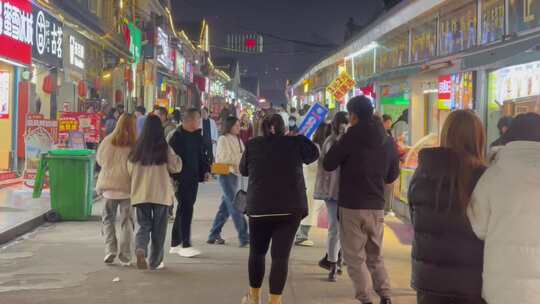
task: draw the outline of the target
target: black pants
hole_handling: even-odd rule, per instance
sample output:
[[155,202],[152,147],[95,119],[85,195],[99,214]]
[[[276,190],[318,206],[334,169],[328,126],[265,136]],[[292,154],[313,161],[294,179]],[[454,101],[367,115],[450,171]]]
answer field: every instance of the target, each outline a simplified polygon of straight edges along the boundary
[[[137,220],[140,227],[139,228],[136,235],[136,249],[140,249],[144,250],[145,254],[149,259],[150,268],[154,269],[162,262],[164,255],[164,245],[166,237],[168,221],[168,206],[150,203],[145,203],[136,205]],[[148,255],[148,245],[151,240],[151,249]]]
[[171,246],[174,247],[181,245],[185,248],[191,247],[191,228],[194,210],[194,205],[196,201],[198,189],[198,181],[180,181],[177,188],[176,197],[178,201],[178,206],[172,232],[172,241]]
[[272,264],[269,278],[270,294],[281,295],[283,291],[287,278],[289,257],[301,219],[298,217],[290,215],[291,216],[262,217],[249,219],[250,239],[249,273],[250,287],[255,288],[261,288],[265,273],[265,258],[271,242],[271,250]]
[[450,297],[434,295],[418,292],[417,295],[417,304],[483,304],[487,303],[480,297],[474,298],[468,298]]

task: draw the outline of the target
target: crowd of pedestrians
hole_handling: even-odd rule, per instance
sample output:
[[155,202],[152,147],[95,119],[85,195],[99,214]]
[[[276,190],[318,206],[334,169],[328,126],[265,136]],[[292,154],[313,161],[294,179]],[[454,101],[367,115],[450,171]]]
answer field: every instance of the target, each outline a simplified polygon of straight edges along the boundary
[[[208,244],[225,245],[222,230],[230,216],[238,233],[239,247],[249,247],[249,288],[241,304],[261,304],[266,257],[269,251],[272,263],[269,274],[270,304],[281,304],[293,245],[314,246],[308,235],[312,226],[316,225],[320,201],[326,206],[328,225],[326,249],[318,265],[328,271],[328,281],[336,282],[345,264],[357,299],[362,304],[372,304],[372,289],[379,296],[381,304],[391,304],[392,290],[383,257],[384,218],[392,209],[394,181],[399,177],[402,153],[400,144],[408,118],[407,111],[394,122],[389,115],[377,116],[370,99],[359,95],[348,102],[347,111],[334,113],[331,121],[321,123],[311,140],[298,133],[298,126],[308,109],[286,111],[286,106],[258,111],[252,121],[247,114],[236,115],[236,110],[228,108],[221,113],[219,124],[212,119],[208,110],[190,109],[169,115],[165,108],[157,107],[148,115],[143,107],[137,107],[133,115],[116,108],[106,118],[107,135],[97,150],[97,162],[101,169],[95,189],[107,200],[103,212],[103,233],[105,237],[105,263],[112,264],[117,258],[123,266],[130,266],[134,252],[137,268],[160,269],[164,267],[165,239],[169,220],[174,220],[169,253],[192,259],[202,253],[192,245],[191,228],[199,185],[216,176],[222,191],[221,200],[207,240]],[[472,111],[458,110],[451,113],[443,124],[439,146],[420,150],[418,167],[411,181],[408,196],[413,232],[411,285],[417,292],[418,304],[468,304],[537,303],[540,298],[538,283],[540,276],[540,244],[535,237],[540,225],[535,217],[540,208],[534,198],[540,196],[540,115],[531,113],[502,118],[499,124],[500,137],[487,148],[485,131],[480,120]],[[241,198],[244,189],[245,207],[236,205]],[[134,237],[134,212],[139,226]]]

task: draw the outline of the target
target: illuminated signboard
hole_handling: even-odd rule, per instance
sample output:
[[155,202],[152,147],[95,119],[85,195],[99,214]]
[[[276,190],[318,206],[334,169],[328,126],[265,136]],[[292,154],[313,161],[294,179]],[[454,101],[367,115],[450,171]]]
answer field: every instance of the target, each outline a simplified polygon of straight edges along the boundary
[[83,43],[74,36],[73,35],[69,37],[69,63],[74,66],[82,70],[85,68],[85,47]]
[[34,20],[34,25],[32,47],[32,55],[34,59],[57,66],[61,66],[63,54],[63,27],[62,23],[46,11],[37,5],[33,5],[32,9],[33,11],[32,15]]
[[171,57],[171,48],[169,42],[169,37],[167,33],[162,29],[158,27],[157,30],[158,35],[157,36],[157,46],[162,50],[158,51],[157,61],[166,68],[170,71],[174,71],[174,65],[173,61]]
[[463,72],[439,77],[438,95],[439,103],[439,109],[445,110],[466,109],[473,109],[474,85],[474,72]]
[[32,13],[32,7],[29,1],[25,0],[0,0],[0,56],[16,62],[29,65],[31,63],[32,47],[34,24]]

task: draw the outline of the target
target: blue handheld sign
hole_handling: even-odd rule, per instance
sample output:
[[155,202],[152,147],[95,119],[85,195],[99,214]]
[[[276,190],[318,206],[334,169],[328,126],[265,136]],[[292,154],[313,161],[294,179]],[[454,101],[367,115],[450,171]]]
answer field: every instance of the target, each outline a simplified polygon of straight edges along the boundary
[[298,133],[304,135],[310,139],[322,122],[323,123],[328,113],[328,109],[319,103],[314,103],[306,115],[304,119],[300,125]]

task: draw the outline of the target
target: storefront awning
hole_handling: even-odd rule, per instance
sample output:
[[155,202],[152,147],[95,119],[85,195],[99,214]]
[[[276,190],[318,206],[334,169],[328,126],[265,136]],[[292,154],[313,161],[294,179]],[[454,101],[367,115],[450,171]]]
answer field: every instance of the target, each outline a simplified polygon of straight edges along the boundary
[[463,57],[461,69],[468,70],[484,66],[489,66],[517,55],[533,49],[537,46],[540,46],[540,33],[536,33],[534,34],[528,35],[517,38],[512,41],[506,41],[485,47],[479,50],[473,51]]

